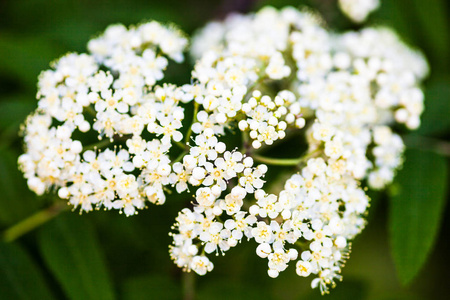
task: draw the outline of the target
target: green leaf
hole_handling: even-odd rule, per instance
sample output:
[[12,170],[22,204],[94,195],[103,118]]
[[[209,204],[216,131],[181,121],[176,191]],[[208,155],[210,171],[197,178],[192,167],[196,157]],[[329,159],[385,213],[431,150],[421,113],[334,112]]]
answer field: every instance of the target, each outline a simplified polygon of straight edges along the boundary
[[2,299],[54,299],[48,287],[43,279],[43,275],[27,253],[20,247],[14,244],[10,244],[0,243],[0,294]]
[[323,297],[318,289],[312,290],[308,296],[301,299],[316,300],[336,300],[343,299],[362,300],[367,298],[368,290],[367,284],[360,280],[355,280],[344,278],[343,282],[338,282],[336,288],[328,290],[331,292],[327,295]]
[[0,147],[0,189],[1,193],[0,200],[0,222],[6,225],[14,223],[26,217],[35,211],[36,211],[40,204],[27,187],[22,175],[17,166],[17,155],[9,149]]
[[450,120],[449,116],[450,108],[450,81],[441,80],[436,82],[430,83],[425,90],[425,110],[422,116],[422,123],[417,132],[424,135],[429,134],[436,134],[443,133],[450,128]]
[[22,95],[18,94],[10,97],[3,98],[0,104],[0,129],[6,128],[14,124],[19,124],[24,122],[26,117],[32,110],[36,108],[36,101],[34,97],[30,99],[27,98],[26,95]]
[[27,88],[36,86],[38,76],[41,71],[49,68],[50,62],[56,59],[63,54],[63,50],[49,40],[38,37],[32,37],[13,35],[0,32],[0,57],[7,58],[0,60],[0,73],[5,76],[10,77],[14,77],[24,83]]
[[124,283],[123,288],[123,299],[126,300],[154,299],[163,300],[177,299],[181,299],[181,292],[180,285],[177,285],[175,281],[168,276],[163,274],[154,274],[150,275],[129,279]]
[[0,142],[5,142],[5,140],[10,140],[18,137],[19,130],[21,124],[23,124],[27,116],[36,106],[36,102],[33,97],[29,99],[23,95],[15,95],[9,98],[3,99],[0,103],[0,131],[2,139]]
[[[197,300],[205,300],[212,299],[217,300],[240,299],[252,300],[265,299],[273,299],[267,292],[264,286],[257,286],[249,284],[244,284],[240,281],[228,280],[224,280],[224,278],[217,278],[213,281],[210,281],[202,286],[199,279]],[[202,279],[203,283],[206,282]]]
[[375,25],[380,25],[392,27],[399,35],[403,39],[409,43],[417,44],[416,39],[416,31],[411,25],[410,16],[411,18],[412,10],[411,5],[409,5],[410,0],[392,0],[388,1],[382,1],[379,9],[374,12],[373,15],[374,19],[379,21],[375,22]]
[[387,196],[382,191],[378,191],[369,189],[366,193],[370,200],[370,205],[368,213],[367,220],[370,223],[373,218],[375,217],[376,213],[379,208],[381,203],[384,199]]
[[447,181],[447,161],[442,157],[434,153],[411,149],[406,151],[406,160],[402,170],[398,174],[396,178],[399,188],[394,195],[391,195],[389,212],[390,216],[389,222],[391,249],[399,279],[404,284],[408,284],[417,274],[425,262],[431,250],[438,232],[445,202],[445,196]]
[[439,60],[439,63],[444,66],[447,64],[450,50],[450,35],[442,33],[448,33],[449,29],[447,9],[447,0],[429,0],[425,1],[421,0],[414,0],[410,1],[407,1],[407,5],[412,5],[415,10],[415,16],[416,28],[420,30],[422,36],[428,43],[429,50],[432,50]]
[[107,269],[105,265],[100,247],[92,228],[85,218],[74,214],[66,214],[61,216],[44,226],[39,233],[38,240],[42,255],[47,265],[61,285],[68,298],[73,299],[94,300],[115,298]]

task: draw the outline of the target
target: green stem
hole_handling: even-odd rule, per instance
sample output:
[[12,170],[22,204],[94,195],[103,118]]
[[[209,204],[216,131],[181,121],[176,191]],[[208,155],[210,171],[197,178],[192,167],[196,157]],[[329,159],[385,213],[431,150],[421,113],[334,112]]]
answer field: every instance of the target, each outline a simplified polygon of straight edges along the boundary
[[[251,85],[247,87],[247,93],[244,98],[248,100],[252,95],[252,92],[258,88],[258,90],[261,86],[260,85],[265,81],[269,79],[270,82],[270,79],[266,76],[265,72],[260,73],[258,76],[260,78]],[[261,69],[264,70],[265,70],[266,65]]]
[[173,162],[173,163],[181,161],[184,156],[189,152],[187,151],[183,151]]
[[87,146],[83,148],[83,151],[92,150],[94,150],[105,147],[113,143],[108,139],[104,139],[98,142]]
[[242,143],[241,152],[248,154],[251,152],[251,145],[249,139],[248,133],[246,131],[242,131],[241,133],[242,137]]
[[85,108],[84,106],[84,111],[85,109],[87,113],[88,113],[95,118],[97,117],[97,113],[94,108],[93,108],[90,106],[86,106]]
[[302,242],[298,240],[295,242],[295,246],[296,245],[302,250],[308,250],[309,248],[309,246],[307,242]]
[[299,158],[292,158],[288,159],[280,158],[271,158],[259,155],[254,153],[252,154],[252,158],[255,160],[266,164],[284,166],[297,166],[302,163],[306,162],[309,159],[318,155],[321,151],[321,149],[317,149]]
[[190,127],[189,128],[187,134],[186,132],[186,136],[185,143],[188,144],[190,140],[191,134],[192,136],[192,124],[194,124],[197,120],[197,115],[199,108],[199,104],[196,102],[194,102],[193,120]]
[[412,135],[407,135],[402,137],[406,146],[410,148],[414,148],[423,150],[432,151],[438,154],[445,156],[450,157],[450,144],[449,142],[433,138],[410,134]]
[[29,232],[52,219],[58,215],[63,211],[67,210],[69,207],[66,203],[59,201],[51,206],[36,213],[23,220],[9,228],[4,231],[2,235],[2,239],[7,242],[11,242],[17,239],[23,235]]
[[180,142],[178,142],[174,141],[175,146],[176,145],[181,149],[186,150],[187,146]]
[[288,166],[295,166],[302,162],[304,157],[300,158],[287,159],[277,158],[271,158],[262,156],[257,154],[253,154],[252,156],[254,160],[267,164],[271,165]]
[[195,275],[193,271],[189,271],[191,272],[183,272],[182,274],[182,278],[183,298],[185,300],[194,300],[195,298]]

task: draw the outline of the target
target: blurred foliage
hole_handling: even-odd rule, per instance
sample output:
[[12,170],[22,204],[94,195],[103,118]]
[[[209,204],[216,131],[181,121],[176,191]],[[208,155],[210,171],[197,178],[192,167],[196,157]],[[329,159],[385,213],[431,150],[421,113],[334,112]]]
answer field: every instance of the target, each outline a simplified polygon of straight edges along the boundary
[[[353,244],[353,252],[343,272],[344,280],[324,299],[446,299],[447,269],[450,265],[450,208],[445,209],[444,191],[448,183],[446,172],[448,159],[431,152],[436,147],[442,155],[450,153],[450,31],[449,16],[450,2],[445,0],[381,0],[382,8],[371,16],[368,23],[374,25],[387,25],[395,28],[406,42],[423,50],[430,63],[431,75],[425,84],[426,106],[422,126],[412,146],[429,151],[411,150],[407,152],[405,165],[391,189],[392,198],[388,200],[384,193],[373,193],[368,226]],[[83,52],[87,41],[113,23],[135,24],[150,19],[176,24],[189,34],[210,20],[224,16],[228,12],[253,10],[263,6],[310,5],[323,14],[330,27],[339,30],[358,29],[338,12],[335,0],[260,0],[225,0],[219,1],[185,0],[146,1],[142,0],[36,0],[18,1],[0,1],[0,229],[4,229],[48,206],[49,199],[36,196],[29,192],[16,164],[17,157],[23,151],[18,129],[28,113],[36,107],[36,83],[39,72],[47,68],[50,62],[69,51]],[[171,241],[168,232],[179,209],[190,200],[176,197],[162,207],[153,206],[134,217],[126,218],[114,212],[97,212],[81,216],[68,212],[12,243],[0,243],[0,299],[179,299],[183,295],[185,276],[170,260],[167,247]],[[254,254],[255,245],[251,243],[232,250],[224,257],[213,258],[216,269],[205,277],[194,276],[197,299],[322,299],[317,290],[311,291],[309,281],[297,276],[292,265],[275,280],[266,275],[266,263]],[[172,80],[179,82],[188,81],[190,65],[186,63],[169,71]],[[413,284],[402,286],[400,282],[410,282],[414,278]]]
[[43,279],[44,276],[39,268],[33,260],[19,245],[0,243],[0,281],[1,295],[3,299],[40,299],[44,300],[53,298],[49,288]]
[[432,247],[439,226],[444,204],[444,198],[447,182],[447,171],[445,158],[433,153],[412,149],[406,151],[403,169],[397,174],[396,181],[398,185],[397,189],[393,188],[390,215],[390,233],[393,256],[400,279],[404,283],[410,282],[421,267]]
[[38,241],[39,247],[44,260],[57,279],[70,299],[103,299],[108,300],[115,299],[114,294],[108,272],[104,262],[98,241],[90,224],[83,219],[73,214],[65,214],[48,223],[39,230]]

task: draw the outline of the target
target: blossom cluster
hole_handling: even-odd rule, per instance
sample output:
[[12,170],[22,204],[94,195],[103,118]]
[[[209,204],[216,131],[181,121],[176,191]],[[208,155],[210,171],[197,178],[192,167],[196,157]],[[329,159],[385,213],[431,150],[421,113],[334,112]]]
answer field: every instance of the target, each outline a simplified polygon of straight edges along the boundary
[[[168,84],[157,86],[156,82],[161,80],[168,63],[168,57],[180,62],[187,41],[179,31],[167,28],[154,21],[128,29],[121,25],[111,25],[103,34],[89,42],[90,54],[68,54],[53,63],[53,69],[41,72],[38,85],[38,109],[27,118],[24,129],[26,153],[19,157],[19,164],[27,179],[29,187],[39,195],[50,189],[55,189],[60,197],[84,211],[89,211],[94,208],[117,209],[129,216],[135,214],[137,209],[143,209],[147,200],[154,203],[165,203],[163,187],[168,184],[169,160],[168,153],[173,143],[181,140],[183,136],[180,131],[185,110],[178,104],[188,102],[192,99],[178,87]],[[85,144],[90,138],[91,144]]]
[[[255,14],[230,16],[225,21],[210,23],[194,37],[191,54],[198,59],[193,72],[194,84],[189,88],[194,100],[200,108],[193,129],[200,136],[205,132],[222,137],[238,129],[244,143],[233,155],[269,164],[284,164],[288,161],[266,159],[260,154],[276,141],[288,138],[291,132],[303,132],[308,144],[308,150],[294,163],[299,171],[290,177],[281,191],[268,191],[264,180],[249,190],[242,185],[246,174],[245,168],[236,171],[237,180],[226,178],[227,190],[217,188],[217,194],[204,187],[198,188],[192,208],[184,208],[176,219],[171,255],[178,266],[202,275],[213,269],[213,264],[207,255],[214,252],[223,254],[245,238],[257,242],[256,254],[267,260],[269,276],[275,277],[287,268],[290,261],[295,260],[297,275],[306,277],[312,274],[316,277],[311,284],[325,293],[340,277],[341,268],[350,251],[350,242],[365,226],[364,216],[370,203],[363,187],[364,182],[374,189],[381,189],[392,181],[396,169],[401,165],[404,146],[400,136],[389,127],[395,123],[401,124],[410,129],[418,128],[423,107],[423,94],[418,85],[428,72],[426,62],[420,53],[409,48],[390,30],[383,28],[369,28],[361,31],[336,34],[326,30],[318,16],[291,8],[278,11],[272,8],[265,8]],[[202,168],[204,162],[198,162],[202,169],[201,177],[211,178],[216,171],[211,168]],[[266,174],[270,173],[270,166],[258,165]],[[208,201],[203,200],[205,190],[210,197]]]
[[[352,240],[365,226],[365,215],[370,202],[364,188],[382,189],[392,181],[396,170],[402,163],[403,141],[392,128],[394,124],[410,129],[418,128],[423,107],[423,93],[420,88],[421,81],[427,76],[428,66],[421,53],[408,47],[388,28],[371,28],[339,34],[328,31],[318,15],[289,8],[278,10],[269,7],[248,15],[231,15],[223,21],[209,23],[192,39],[191,54],[195,60],[191,83],[180,86],[168,83],[158,85],[170,60],[181,62],[187,41],[178,30],[152,22],[127,29],[121,25],[110,26],[104,34],[88,42],[89,54],[68,54],[54,63],[53,69],[42,73],[39,80],[38,109],[28,118],[24,127],[26,152],[18,160],[31,189],[38,194],[54,189],[60,197],[85,212],[94,208],[117,209],[129,216],[146,206],[146,201],[162,205],[166,200],[165,190],[173,189],[178,193],[186,193],[189,204],[179,212],[173,227],[170,256],[179,267],[203,275],[214,269],[210,254],[223,254],[246,240],[256,241],[256,254],[267,261],[269,277],[277,277],[293,260],[298,276],[314,276],[311,287],[319,287],[323,294],[341,278],[340,271],[349,254]],[[264,156],[274,144],[287,145],[300,136],[304,141],[306,150],[295,158],[272,158]],[[291,166],[295,171],[278,190],[266,182],[272,171],[271,165]],[[192,124],[186,125],[185,114],[187,105],[193,107]]]

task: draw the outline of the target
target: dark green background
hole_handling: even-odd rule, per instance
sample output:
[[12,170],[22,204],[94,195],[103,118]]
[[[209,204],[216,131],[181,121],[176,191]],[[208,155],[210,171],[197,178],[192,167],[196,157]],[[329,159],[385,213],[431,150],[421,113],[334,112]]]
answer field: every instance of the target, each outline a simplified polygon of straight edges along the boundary
[[[17,156],[22,152],[22,143],[18,133],[19,127],[25,118],[36,106],[35,98],[37,77],[40,71],[48,68],[50,62],[69,51],[84,52],[87,41],[111,23],[123,23],[128,25],[151,19],[178,24],[180,28],[190,34],[209,20],[220,17],[233,10],[250,11],[267,4],[276,6],[309,4],[325,15],[330,27],[338,30],[357,29],[339,13],[335,1],[324,0],[294,1],[235,1],[168,0],[162,1],[126,0],[102,1],[74,0],[11,0],[0,2],[0,230],[5,229],[35,212],[48,206],[51,197],[36,197],[29,191],[16,165]],[[0,299],[178,299],[182,297],[182,273],[170,260],[167,248],[171,241],[168,233],[177,213],[190,200],[179,197],[161,206],[151,206],[136,216],[127,218],[115,212],[95,212],[81,215],[68,212],[10,244],[0,243]],[[443,220],[435,245],[419,275],[407,287],[400,285],[390,250],[388,230],[389,202],[385,193],[374,194],[367,227],[354,242],[351,257],[343,271],[344,281],[324,299],[448,299],[448,285],[450,261],[450,211],[448,207],[443,213]],[[395,27],[405,41],[422,49],[431,63],[431,75],[425,82],[427,108],[419,134],[444,141],[449,141],[450,117],[450,49],[449,0],[382,0],[382,8],[369,19],[369,24],[384,24]],[[229,251],[225,257],[212,257],[216,268],[210,275],[195,278],[197,299],[320,299],[319,291],[309,289],[310,279],[297,277],[293,264],[276,279],[268,278],[266,261],[255,256],[255,243],[246,243]],[[176,82],[188,82],[190,66],[187,62],[171,74]],[[416,147],[433,148],[420,137],[410,137]]]

